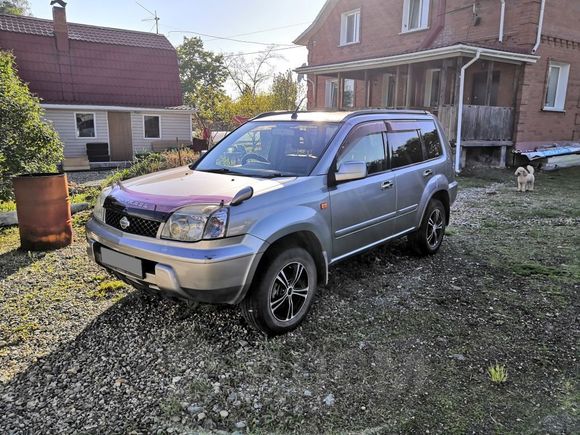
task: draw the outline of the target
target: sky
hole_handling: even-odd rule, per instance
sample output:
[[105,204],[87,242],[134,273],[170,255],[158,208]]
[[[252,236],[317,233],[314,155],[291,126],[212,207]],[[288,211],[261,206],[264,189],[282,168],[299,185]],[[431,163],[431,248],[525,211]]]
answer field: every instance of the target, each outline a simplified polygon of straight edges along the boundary
[[[280,44],[275,48],[286,48],[292,45],[292,41],[310,25],[326,1],[324,0],[139,0],[137,4],[136,0],[67,0],[67,20],[71,22],[144,31],[154,31],[154,21],[143,21],[151,20],[152,16],[147,10],[159,15],[159,33],[163,33],[175,47],[183,41],[183,37],[201,36],[191,32],[246,41],[241,42],[202,36],[205,48],[220,53],[250,53],[266,49],[268,44]],[[274,67],[277,72],[296,68],[306,62],[307,50],[302,47],[276,51],[282,58],[276,59]],[[30,0],[32,16],[52,19],[50,0]],[[233,94],[233,88],[229,85],[228,92]]]

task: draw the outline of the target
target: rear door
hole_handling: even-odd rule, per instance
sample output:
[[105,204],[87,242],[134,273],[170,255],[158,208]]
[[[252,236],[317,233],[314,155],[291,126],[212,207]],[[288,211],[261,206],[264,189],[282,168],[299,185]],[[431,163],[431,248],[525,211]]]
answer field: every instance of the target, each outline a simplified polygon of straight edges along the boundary
[[441,146],[438,136],[437,130],[433,121],[426,120],[424,121],[391,121],[387,123],[388,130],[387,138],[391,159],[390,164],[397,178],[396,193],[397,197],[396,216],[394,228],[396,233],[404,232],[412,229],[418,225],[421,218],[419,206],[428,180],[437,172],[437,159],[441,154]]
[[392,234],[393,222],[396,212],[395,175],[389,170],[385,142],[386,126],[383,121],[374,121],[355,126],[337,153],[335,168],[338,169],[342,163],[350,161],[364,161],[367,165],[368,176],[364,179],[341,182],[330,190],[330,195],[332,222],[332,229],[334,238],[332,258],[336,260],[388,237]]

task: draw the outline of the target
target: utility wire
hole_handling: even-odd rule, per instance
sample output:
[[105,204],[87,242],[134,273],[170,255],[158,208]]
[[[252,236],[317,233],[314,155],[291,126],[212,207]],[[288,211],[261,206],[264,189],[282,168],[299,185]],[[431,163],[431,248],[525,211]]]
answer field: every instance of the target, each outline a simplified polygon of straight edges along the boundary
[[253,44],[267,46],[290,47],[290,44],[280,44],[266,43],[254,41],[241,40],[232,38],[216,36],[217,35],[211,35],[199,32],[189,31],[176,30],[174,31],[170,31],[167,33],[182,33],[193,34],[205,37],[236,42],[249,44]]
[[[233,35],[229,36],[229,38],[233,38],[241,36],[245,36],[257,34],[261,33],[265,33],[278,30],[290,28],[300,26],[302,26],[306,24],[309,24],[309,22],[305,22],[301,23],[298,23],[290,25],[271,28],[252,32],[240,34]],[[215,40],[217,39],[209,39],[205,42],[209,42]]]

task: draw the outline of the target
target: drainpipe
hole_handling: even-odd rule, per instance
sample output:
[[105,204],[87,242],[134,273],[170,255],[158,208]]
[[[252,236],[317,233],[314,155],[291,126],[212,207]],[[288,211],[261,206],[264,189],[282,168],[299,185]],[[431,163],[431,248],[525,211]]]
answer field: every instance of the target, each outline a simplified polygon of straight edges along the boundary
[[424,49],[430,47],[431,45],[439,35],[445,26],[446,8],[446,4],[447,0],[439,0],[438,8],[436,14],[432,28],[421,43],[418,49]]
[[546,1],[547,0],[542,0],[541,4],[540,13],[537,31],[536,42],[533,48],[531,53],[534,54],[536,53],[540,45],[541,41],[541,37],[544,18],[545,5]]
[[503,42],[504,32],[505,9],[505,0],[500,0],[501,5],[500,16],[499,40],[499,42]]
[[455,171],[458,175],[461,171],[461,146],[462,124],[462,119],[463,109],[465,77],[465,71],[474,63],[480,58],[481,54],[481,49],[478,49],[474,58],[466,64],[461,68],[460,79],[459,99],[457,128],[456,137],[456,150]]

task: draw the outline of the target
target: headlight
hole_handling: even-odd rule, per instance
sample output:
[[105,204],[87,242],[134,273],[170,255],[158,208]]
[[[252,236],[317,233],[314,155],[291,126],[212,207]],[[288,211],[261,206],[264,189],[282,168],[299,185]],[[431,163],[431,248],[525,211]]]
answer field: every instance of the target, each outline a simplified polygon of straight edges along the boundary
[[108,196],[112,189],[109,187],[102,191],[97,199],[96,203],[93,210],[93,215],[95,219],[101,222],[105,222],[105,214],[104,203],[107,196]]
[[170,217],[165,224],[162,231],[161,237],[167,239],[192,242],[204,239],[213,239],[225,237],[228,222],[229,208],[212,205],[197,205],[195,206],[188,206],[175,211]]

